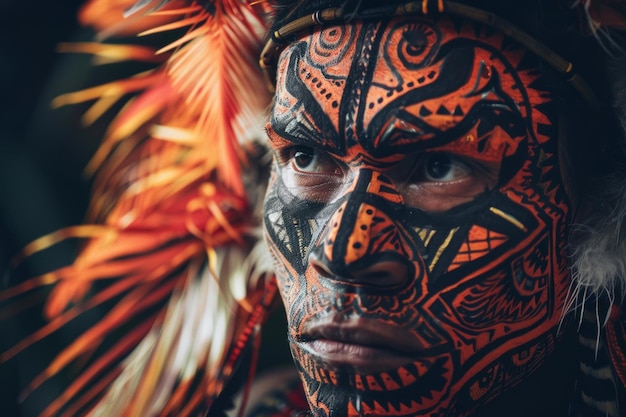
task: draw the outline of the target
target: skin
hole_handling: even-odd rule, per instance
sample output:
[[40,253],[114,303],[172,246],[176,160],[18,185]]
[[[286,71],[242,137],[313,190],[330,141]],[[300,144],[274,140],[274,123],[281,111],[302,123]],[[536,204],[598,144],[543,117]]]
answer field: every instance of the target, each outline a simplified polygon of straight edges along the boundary
[[536,58],[500,34],[473,23],[412,17],[345,25],[317,30],[291,43],[282,54],[278,66],[276,97],[267,131],[276,157],[265,203],[266,239],[274,258],[279,286],[288,318],[290,345],[314,416],[467,416],[528,376],[543,364],[560,339],[559,324],[569,284],[564,244],[570,209],[559,167],[556,110],[543,84]]

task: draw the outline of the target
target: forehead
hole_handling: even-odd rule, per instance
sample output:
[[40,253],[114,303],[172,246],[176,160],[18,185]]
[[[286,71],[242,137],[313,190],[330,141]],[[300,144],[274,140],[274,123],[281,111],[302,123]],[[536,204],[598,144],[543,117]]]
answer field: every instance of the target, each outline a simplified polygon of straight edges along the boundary
[[[272,129],[287,140],[315,144],[341,154],[358,145],[375,154],[384,154],[445,146],[476,148],[474,142],[487,132],[502,138],[491,142],[508,142],[509,152],[526,135],[524,119],[531,120],[535,134],[539,124],[548,124],[550,120],[538,110],[550,97],[539,85],[540,72],[532,55],[500,34],[474,23],[452,21],[445,18],[434,21],[422,18],[408,17],[382,21],[356,23],[319,29],[291,44],[281,55],[278,68],[276,97],[271,118]],[[483,149],[483,159],[502,157],[501,143]]]

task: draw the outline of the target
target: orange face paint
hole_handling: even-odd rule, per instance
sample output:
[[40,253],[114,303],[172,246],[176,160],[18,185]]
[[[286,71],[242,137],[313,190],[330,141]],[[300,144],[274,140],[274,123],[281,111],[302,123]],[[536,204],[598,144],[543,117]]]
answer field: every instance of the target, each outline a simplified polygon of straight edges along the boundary
[[556,113],[534,57],[505,37],[477,24],[411,17],[372,22],[359,22],[317,30],[292,43],[283,53],[278,65],[277,90],[268,131],[276,157],[265,205],[266,237],[276,262],[279,283],[288,318],[291,346],[314,416],[465,416],[525,378],[543,363],[559,338],[558,325],[569,282],[564,246],[569,205],[559,173]]

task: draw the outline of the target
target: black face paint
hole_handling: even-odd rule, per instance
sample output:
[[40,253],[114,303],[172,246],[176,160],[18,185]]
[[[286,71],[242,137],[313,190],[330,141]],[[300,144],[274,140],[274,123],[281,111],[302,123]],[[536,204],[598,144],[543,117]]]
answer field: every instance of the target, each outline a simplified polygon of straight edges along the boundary
[[265,205],[266,236],[277,267],[277,275],[288,318],[291,347],[314,416],[465,416],[532,373],[545,359],[559,339],[558,324],[570,280],[563,248],[569,209],[558,167],[555,113],[549,95],[542,89],[540,75],[529,54],[501,35],[472,25],[455,25],[443,19],[437,22],[412,18],[325,28],[295,42],[283,52],[279,65],[276,98],[268,131],[277,157]]

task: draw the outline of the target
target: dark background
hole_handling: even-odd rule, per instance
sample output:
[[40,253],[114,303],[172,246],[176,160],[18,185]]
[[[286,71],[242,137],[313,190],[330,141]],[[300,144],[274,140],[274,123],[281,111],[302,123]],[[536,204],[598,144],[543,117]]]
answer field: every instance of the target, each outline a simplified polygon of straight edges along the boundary
[[36,237],[65,225],[76,223],[82,218],[85,207],[88,182],[81,175],[82,168],[96,142],[80,136],[78,122],[80,109],[68,109],[52,110],[49,103],[52,98],[62,92],[84,86],[86,57],[78,58],[56,53],[56,46],[60,42],[88,36],[78,31],[75,18],[79,1],[34,1],[0,0],[0,234],[0,258],[4,266],[18,249]]
[[[9,262],[23,246],[32,240],[61,227],[79,223],[83,217],[88,197],[89,181],[80,174],[96,144],[95,130],[82,130],[78,122],[83,107],[52,110],[49,104],[51,99],[60,93],[78,89],[85,85],[88,77],[88,57],[62,55],[56,52],[58,42],[89,38],[91,34],[86,30],[78,28],[75,15],[81,2],[77,0],[54,1],[46,0],[0,0],[0,270],[3,288],[66,263],[73,257],[74,248],[71,242],[56,247],[9,272]],[[33,416],[49,398],[58,394],[56,383],[48,384],[33,396],[26,398],[19,407],[16,398],[23,387],[50,358],[55,349],[57,339],[68,336],[62,332],[30,349],[18,357],[0,365],[0,417]],[[42,323],[39,312],[33,310],[16,317],[4,304],[0,308],[0,352],[4,350],[25,335],[30,333]],[[18,302],[18,307],[29,302],[27,298]]]

